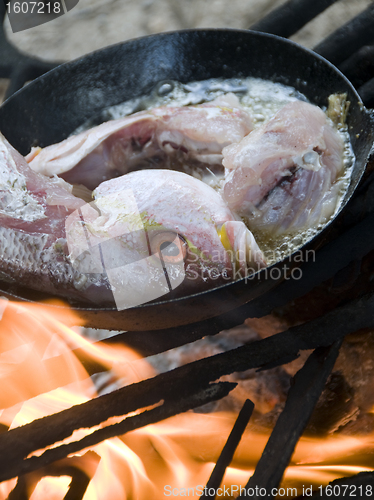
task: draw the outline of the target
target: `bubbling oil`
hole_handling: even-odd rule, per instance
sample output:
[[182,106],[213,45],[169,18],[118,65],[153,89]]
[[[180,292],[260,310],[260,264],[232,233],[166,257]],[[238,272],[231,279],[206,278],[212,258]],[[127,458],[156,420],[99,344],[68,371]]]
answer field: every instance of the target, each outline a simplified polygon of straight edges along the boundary
[[[174,81],[166,81],[158,83],[150,94],[138,97],[105,109],[97,116],[81,125],[74,133],[79,133],[103,122],[124,117],[140,111],[162,106],[184,106],[200,104],[211,101],[220,96],[230,92],[237,96],[243,108],[248,112],[251,117],[254,129],[265,123],[288,103],[297,100],[309,101],[303,94],[290,86],[257,78],[249,77],[248,78],[214,79],[185,83]],[[285,232],[278,236],[251,229],[257,241],[265,256],[268,265],[281,261],[299,249],[320,232],[337,213],[348,188],[355,159],[351,145],[347,127],[341,127],[337,130],[342,137],[345,145],[343,156],[344,169],[342,174],[336,181],[338,189],[337,201],[334,213],[329,219],[314,227],[305,228],[296,232]],[[186,173],[193,175],[217,190],[221,188],[222,177],[206,172],[203,176],[199,167],[192,166],[185,169]]]
[[137,112],[161,106],[184,106],[200,104],[211,101],[219,96],[230,92],[236,95],[244,108],[248,111],[255,127],[270,119],[276,112],[289,102],[297,100],[297,99],[307,101],[306,97],[292,87],[257,78],[248,77],[244,79],[212,79],[184,84],[176,81],[168,81],[159,83],[150,94],[138,97],[105,109],[93,119],[86,122],[76,130],[74,134],[81,132],[103,122],[124,117]]

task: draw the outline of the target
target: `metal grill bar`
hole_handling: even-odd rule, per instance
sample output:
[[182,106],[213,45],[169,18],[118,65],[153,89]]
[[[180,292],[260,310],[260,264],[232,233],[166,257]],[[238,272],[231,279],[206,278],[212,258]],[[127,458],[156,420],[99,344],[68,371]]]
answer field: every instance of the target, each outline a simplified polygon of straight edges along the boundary
[[[362,99],[367,107],[374,107],[374,84],[367,81],[374,77],[372,49],[364,46],[371,45],[374,39],[374,3],[365,10],[320,43],[313,50],[336,65],[340,65],[341,69],[357,88]],[[290,37],[327,8],[334,4],[337,0],[290,0],[271,12],[261,20],[252,25],[250,29],[269,33],[285,37]]]

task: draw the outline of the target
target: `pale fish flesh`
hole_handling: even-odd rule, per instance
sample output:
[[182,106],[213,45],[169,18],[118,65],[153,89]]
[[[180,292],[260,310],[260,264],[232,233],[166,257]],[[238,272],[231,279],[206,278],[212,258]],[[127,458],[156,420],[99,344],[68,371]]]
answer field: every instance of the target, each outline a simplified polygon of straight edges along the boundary
[[238,142],[253,129],[250,117],[242,108],[235,94],[228,94],[217,98],[211,102],[195,106],[177,107],[162,107],[136,113],[130,116],[107,122],[68,138],[60,143],[49,146],[43,149],[34,148],[26,158],[33,170],[48,176],[59,175],[71,184],[82,184],[92,190],[102,182],[140,168],[170,168],[182,170],[186,167],[190,171],[191,163],[195,162],[199,165],[214,166],[223,172],[222,161],[222,148],[234,142]]
[[227,146],[223,151],[223,163],[226,168],[226,174],[223,186],[223,196],[230,208],[240,214],[246,221],[250,229],[259,229],[272,235],[277,235],[287,231],[296,231],[318,226],[328,220],[336,210],[342,185],[338,180],[343,171],[344,166],[343,159],[344,143],[342,138],[321,109],[304,101],[295,101],[286,105],[271,119],[261,127],[252,132],[239,143]]
[[262,253],[245,225],[231,212],[218,194],[206,184],[183,173],[157,170],[135,172],[102,184],[95,192],[96,201],[87,203],[71,194],[71,186],[61,179],[51,179],[32,171],[24,159],[0,135],[0,222],[0,275],[2,280],[40,291],[69,298],[76,301],[101,305],[116,305],[119,310],[169,295],[183,296],[244,275],[248,266],[256,270],[265,265]]
[[70,216],[67,221],[67,237],[72,258],[78,268],[85,272],[102,272],[105,267],[118,309],[122,309],[150,301],[172,292],[171,296],[185,295],[227,282],[258,270],[266,265],[263,255],[249,230],[228,208],[218,193],[202,182],[184,173],[165,170],[138,171],[103,183],[94,191],[95,200]]
[[1,257],[0,274],[2,281],[13,283],[52,294],[56,294],[94,302],[102,295],[102,300],[108,302],[113,300],[108,281],[105,276],[91,275],[84,275],[73,267],[68,256],[68,250],[66,242],[65,223],[68,216],[80,207],[84,205],[84,201],[70,194],[71,187],[61,179],[50,179],[31,170],[23,157],[0,135],[0,253]]

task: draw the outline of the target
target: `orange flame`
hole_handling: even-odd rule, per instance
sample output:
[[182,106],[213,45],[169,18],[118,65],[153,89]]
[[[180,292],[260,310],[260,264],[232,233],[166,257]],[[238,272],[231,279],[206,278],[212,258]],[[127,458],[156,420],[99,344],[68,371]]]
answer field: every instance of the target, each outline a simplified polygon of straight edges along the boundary
[[[84,368],[82,359],[97,363],[111,376],[107,379],[119,387],[154,376],[154,370],[148,363],[133,351],[124,346],[111,346],[101,342],[94,343],[83,337],[75,327],[83,327],[82,322],[76,314],[56,301],[53,308],[42,304],[15,303],[0,298],[0,423],[7,427],[13,428],[84,402],[97,395],[97,387]],[[83,470],[88,477],[88,486],[83,498],[87,500],[109,499],[114,500],[159,498],[181,496],[200,496],[235,421],[236,415],[228,413],[202,414],[188,412],[163,421],[106,441],[90,449],[100,458],[96,462],[83,451],[78,455],[74,466]],[[374,434],[363,437],[331,436],[327,438],[301,438],[282,483],[282,487],[296,487],[300,495],[303,486],[316,488],[337,478],[372,470],[371,460],[374,443]],[[253,472],[268,438],[268,434],[256,432],[250,423],[223,480],[230,493],[217,498],[233,498],[239,486],[244,486]],[[38,479],[29,492],[31,500],[62,499],[68,490],[71,478],[62,472]],[[16,483],[15,479],[0,484],[0,499],[6,499]],[[82,438],[89,431],[82,429],[78,433]]]

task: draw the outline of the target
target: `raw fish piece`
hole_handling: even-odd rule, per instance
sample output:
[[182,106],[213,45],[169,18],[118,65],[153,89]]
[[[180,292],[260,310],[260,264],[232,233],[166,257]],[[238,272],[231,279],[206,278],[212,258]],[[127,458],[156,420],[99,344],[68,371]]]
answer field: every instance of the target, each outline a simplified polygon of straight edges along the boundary
[[62,142],[42,149],[35,149],[26,157],[32,169],[49,176],[56,174],[73,184],[82,184],[92,190],[102,182],[139,168],[165,168],[184,169],[184,163],[193,163],[218,166],[222,171],[222,147],[241,140],[253,127],[248,115],[241,107],[235,94],[228,94],[206,104],[184,107],[162,107],[136,113],[130,116],[107,122],[69,138]]
[[[67,234],[70,252],[78,267],[87,272],[100,272],[103,263],[111,284],[117,307],[121,309],[134,306],[162,296],[173,290],[172,296],[187,295],[246,275],[248,267],[252,273],[265,265],[264,258],[252,235],[243,222],[237,220],[217,192],[199,180],[180,172],[165,170],[147,170],[134,172],[103,183],[94,191],[95,201],[81,209],[81,217],[74,213],[67,219]],[[101,256],[97,249],[100,242]]]
[[202,182],[179,172],[154,170],[135,172],[103,184],[95,191],[96,201],[87,203],[71,194],[71,186],[61,179],[51,179],[32,171],[24,159],[0,135],[0,274],[1,280],[44,292],[102,306],[116,305],[118,309],[125,309],[173,293],[180,296],[206,289],[246,273],[247,265],[256,269],[264,265],[263,257],[252,235],[227,207],[217,192]]
[[45,292],[93,302],[113,302],[109,283],[106,276],[84,275],[73,267],[68,256],[65,229],[66,218],[77,209],[84,205],[84,201],[71,195],[71,186],[61,179],[50,179],[31,170],[25,160],[0,134],[0,280]]
[[294,231],[316,226],[328,220],[334,212],[337,206],[342,185],[338,180],[343,171],[343,156],[344,144],[342,138],[330,123],[321,108],[302,101],[294,101],[286,105],[265,125],[251,133],[240,142],[223,149],[223,163],[227,170],[223,187],[223,196],[230,208],[246,219],[250,228],[259,228],[273,234],[280,234],[286,231]]

